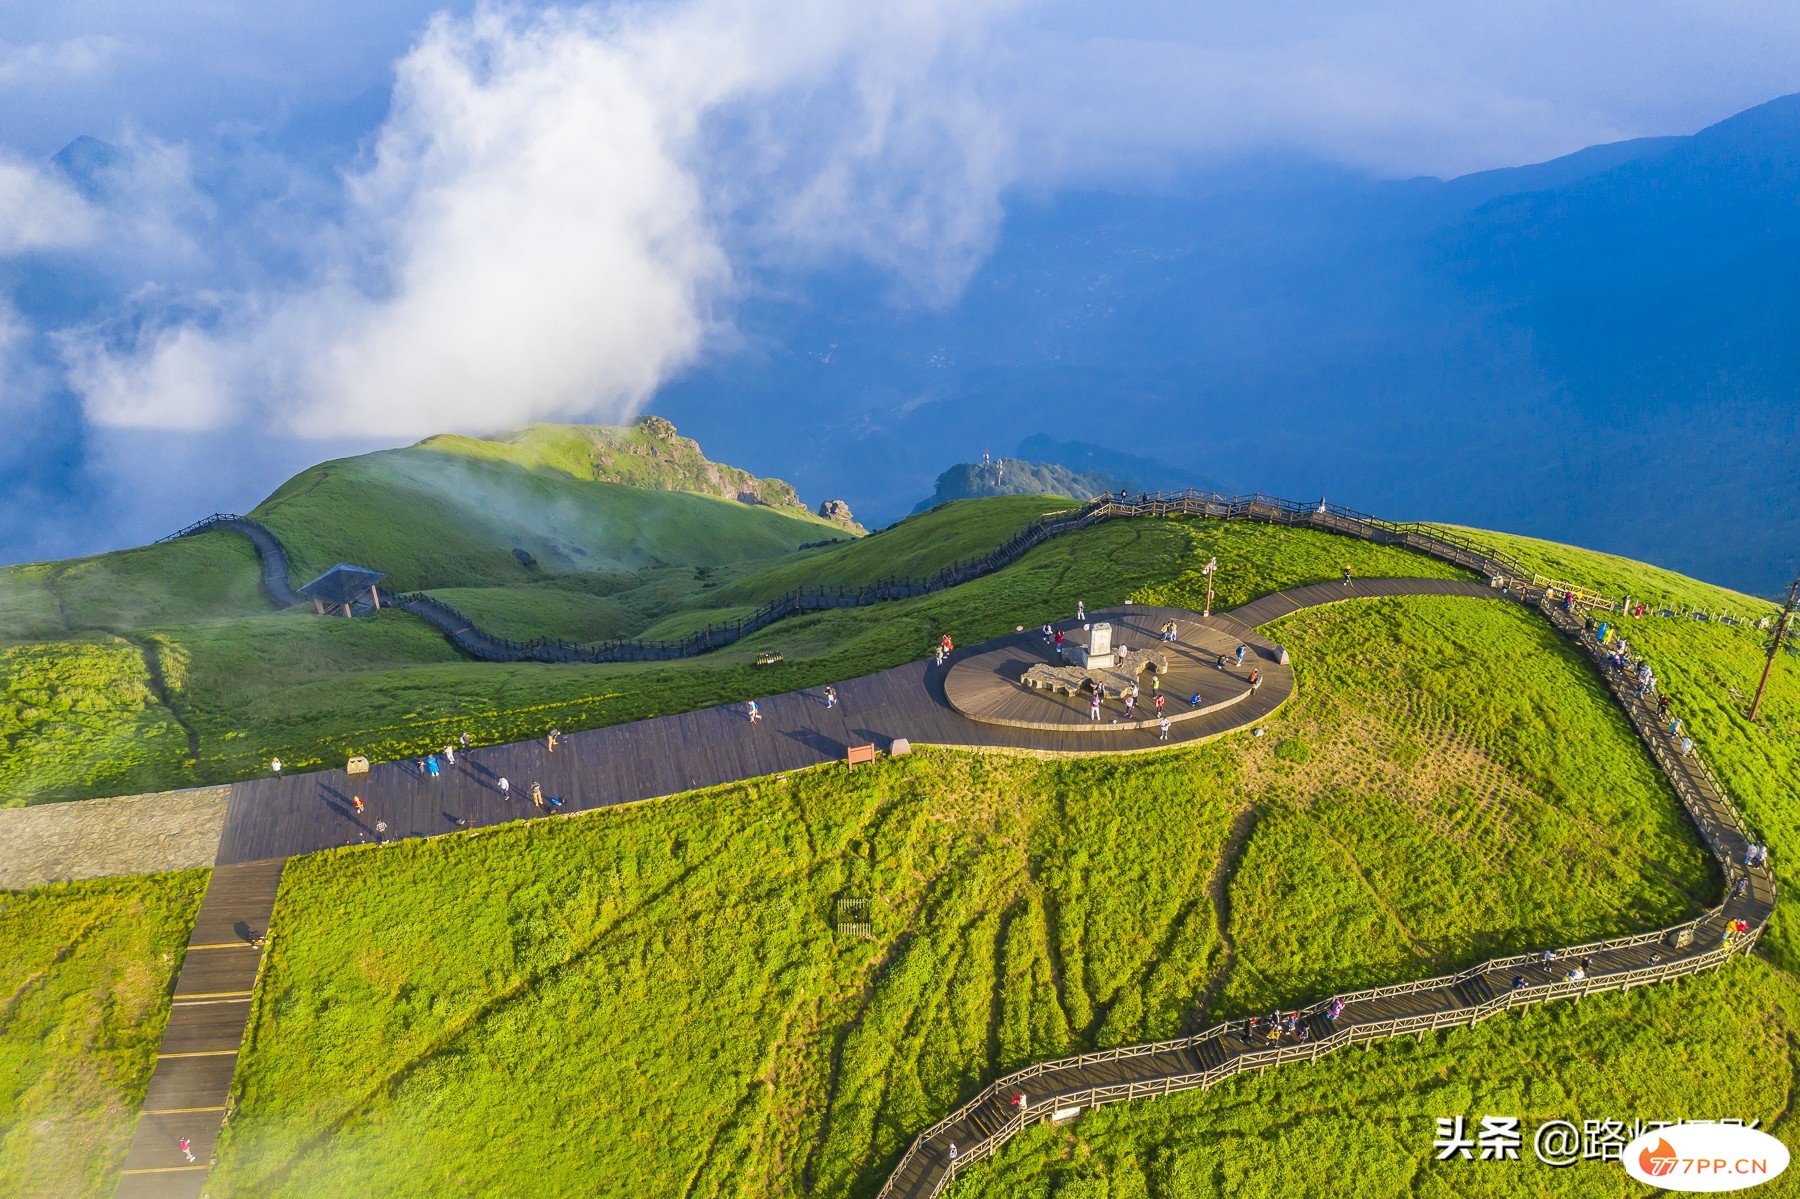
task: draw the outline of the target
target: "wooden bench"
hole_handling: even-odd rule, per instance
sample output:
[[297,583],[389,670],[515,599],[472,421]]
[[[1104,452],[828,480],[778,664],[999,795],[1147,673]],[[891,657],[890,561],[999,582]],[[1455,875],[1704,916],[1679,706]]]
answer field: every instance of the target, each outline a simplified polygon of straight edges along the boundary
[[872,743],[857,745],[848,746],[846,761],[849,768],[853,768],[860,763],[872,763],[876,761],[877,755],[876,746]]
[[770,666],[783,661],[783,655],[776,651],[764,651],[758,654],[755,665],[760,666]]

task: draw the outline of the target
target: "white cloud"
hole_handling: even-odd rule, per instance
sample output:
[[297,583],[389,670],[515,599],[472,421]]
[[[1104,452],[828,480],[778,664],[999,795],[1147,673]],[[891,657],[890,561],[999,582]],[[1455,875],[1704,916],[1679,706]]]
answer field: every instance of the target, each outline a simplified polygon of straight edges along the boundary
[[87,202],[63,179],[42,168],[0,157],[0,256],[32,251],[68,248],[87,242],[95,233],[95,214]]
[[143,332],[127,353],[118,354],[76,345],[67,355],[70,385],[82,395],[88,418],[101,425],[130,428],[203,429],[217,424],[230,410],[237,355],[196,327],[176,326]]
[[486,429],[536,418],[626,416],[699,351],[734,288],[733,245],[861,255],[908,277],[925,297],[947,297],[989,247],[1006,179],[1005,128],[985,109],[966,68],[982,53],[986,15],[978,6],[931,0],[891,12],[848,11],[825,0],[694,0],[678,7],[592,7],[528,15],[505,8],[435,19],[397,68],[394,102],[365,167],[347,180],[344,217],[317,233],[317,271],[303,286],[238,296],[217,320],[159,328],[120,347],[83,334],[67,345],[73,380],[91,418],[104,424],[193,429],[267,414],[302,434],[408,435],[444,429]]
[[80,35],[56,42],[8,43],[0,42],[0,86],[26,86],[69,77],[88,77],[102,72],[115,60],[122,46],[117,39],[101,35]]

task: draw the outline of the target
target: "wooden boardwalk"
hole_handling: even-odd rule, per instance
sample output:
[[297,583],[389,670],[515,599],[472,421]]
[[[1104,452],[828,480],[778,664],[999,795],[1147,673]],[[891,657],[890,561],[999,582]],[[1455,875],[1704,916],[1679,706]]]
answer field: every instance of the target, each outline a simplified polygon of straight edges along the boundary
[[[1482,962],[1455,975],[1340,994],[1342,1010],[1333,1020],[1328,997],[1281,1014],[1294,1024],[1275,1033],[1270,1017],[1219,1024],[1191,1037],[1156,1044],[1122,1047],[1034,1065],[999,1079],[916,1138],[881,1190],[880,1199],[926,1199],[939,1194],[954,1176],[990,1155],[1031,1122],[1072,1119],[1091,1107],[1209,1087],[1241,1073],[1293,1062],[1308,1062],[1347,1046],[1389,1037],[1467,1026],[1518,1006],[1649,985],[1720,966],[1754,946],[1777,900],[1775,878],[1768,868],[1744,868],[1747,834],[1729,800],[1698,756],[1675,750],[1653,705],[1639,697],[1629,671],[1610,671],[1597,644],[1583,634],[1578,619],[1533,597],[1551,622],[1587,649],[1720,865],[1727,889],[1723,903],[1698,918],[1664,929],[1575,946],[1549,946],[1535,952]],[[1309,602],[1331,602],[1318,587],[1261,599],[1238,614],[1254,619],[1276,618]],[[1732,929],[1741,920],[1749,929],[1740,935]]]
[[[1176,723],[1166,745],[1151,727],[1112,730],[1098,742],[1090,731],[1010,728],[970,720],[953,709],[943,689],[949,668],[1017,641],[1017,636],[959,650],[942,669],[927,660],[838,684],[839,704],[827,709],[820,688],[760,700],[764,719],[751,727],[741,706],[722,707],[565,735],[554,752],[541,740],[470,750],[432,781],[410,764],[378,764],[366,776],[330,771],[234,783],[218,859],[177,981],[174,1005],[117,1195],[121,1199],[195,1199],[200,1196],[225,1110],[261,955],[253,940],[265,934],[286,858],[342,844],[437,835],[539,815],[528,794],[534,781],[572,813],[841,761],[850,744],[890,745],[896,736],[927,744],[1064,754],[1141,752],[1208,739],[1261,720],[1291,692],[1291,670],[1276,663],[1280,648],[1231,614],[1203,618],[1185,610],[1135,606],[1089,613],[1128,628],[1177,618],[1191,642],[1222,646],[1242,640],[1271,681],[1264,688]],[[1374,579],[1331,589],[1301,603],[1267,597],[1256,604],[1292,611],[1306,603],[1423,594],[1492,596],[1487,584],[1432,579]],[[502,776],[512,783],[512,799],[502,801],[496,785]],[[177,1147],[186,1136],[197,1161],[188,1163]],[[358,817],[350,797],[362,796],[367,810]]]
[[[1127,646],[1141,658],[1146,650],[1166,655],[1168,673],[1139,675],[1140,695],[1133,714],[1127,717],[1122,700],[1110,696],[1096,721],[1090,696],[1025,687],[1019,678],[1034,665],[1066,665],[1039,627],[988,643],[959,658],[944,675],[943,686],[948,703],[959,713],[982,723],[1110,738],[1160,727],[1154,700],[1159,693],[1172,725],[1194,720],[1251,698],[1254,692],[1278,707],[1292,693],[1292,668],[1280,661],[1281,648],[1258,634],[1241,632],[1236,622],[1210,620],[1188,610],[1146,605],[1134,605],[1093,615],[1114,625],[1114,645]],[[1159,630],[1172,619],[1177,625],[1177,640],[1163,641]],[[1246,659],[1238,665],[1234,651],[1239,644],[1246,646]],[[1258,684],[1253,688],[1248,679],[1258,671]]]
[[[221,864],[285,857],[340,845],[436,835],[537,816],[528,794],[533,783],[564,802],[565,814],[690,791],[843,760],[849,745],[873,743],[884,750],[898,737],[912,743],[1058,754],[1142,751],[1205,740],[1263,719],[1287,697],[1286,669],[1273,664],[1275,646],[1232,613],[1204,622],[1227,639],[1241,639],[1265,656],[1262,665],[1271,682],[1249,698],[1175,723],[1169,743],[1159,742],[1153,720],[1096,741],[1080,724],[1061,731],[1005,727],[971,720],[957,712],[944,695],[946,671],[928,659],[837,684],[838,705],[826,708],[821,687],[759,699],[763,719],[752,727],[741,704],[719,707],[564,735],[553,753],[542,740],[473,749],[432,780],[410,762],[376,764],[367,775],[349,776],[340,769],[234,783],[218,859]],[[1494,595],[1484,582],[1432,579],[1373,579],[1286,592],[1293,600],[1266,597],[1243,609],[1253,617],[1272,603],[1291,611],[1309,603],[1401,595]],[[1014,637],[957,650],[948,666],[1008,644]],[[1198,625],[1199,614],[1151,607],[1157,624],[1170,615]],[[1136,619],[1133,608],[1091,612],[1090,618]],[[511,800],[502,800],[497,783],[502,776],[511,783]],[[364,800],[365,813],[355,814],[352,797]]]
[[[431,836],[537,815],[529,797],[534,782],[568,814],[839,761],[852,744],[939,744],[1049,754],[1144,752],[1162,747],[1153,728],[1026,728],[971,721],[947,701],[944,669],[921,661],[837,685],[838,705],[827,709],[821,691],[795,692],[759,700],[764,719],[751,726],[741,706],[717,708],[567,735],[553,753],[542,740],[472,750],[432,780],[409,764],[382,764],[354,779],[338,770],[234,784],[215,875],[177,985],[175,1006],[118,1195],[127,1197],[201,1195],[261,955],[247,941],[265,929],[283,859],[294,854],[378,839]],[[1721,906],[1684,926],[1557,950],[1554,963],[1532,954],[1486,962],[1454,976],[1349,993],[1335,1022],[1321,1000],[1295,1012],[1295,1031],[1273,1040],[1234,1024],[1158,1045],[1127,1047],[1041,1064],[999,1079],[917,1138],[881,1190],[884,1197],[937,1195],[955,1174],[987,1156],[1028,1123],[1114,1102],[1209,1086],[1243,1071],[1318,1057],[1352,1043],[1473,1023],[1520,1004],[1642,985],[1716,966],[1754,945],[1776,900],[1772,874],[1742,869],[1743,825],[1699,758],[1678,756],[1620,679],[1610,679],[1616,693],[1722,866],[1728,894]],[[1486,581],[1390,578],[1324,583],[1267,596],[1195,627],[1195,635],[1243,640],[1266,662],[1279,650],[1253,629],[1305,607],[1359,598],[1447,594],[1542,601],[1505,563],[1433,534],[1321,505],[1317,509],[1257,498],[1092,504],[1084,518],[1204,516],[1306,526],[1420,550],[1484,574]],[[1190,744],[1256,723],[1287,697],[1266,667],[1272,685],[1229,703],[1207,702],[1173,727],[1170,744]],[[958,652],[948,665],[1008,648],[1004,639]],[[1565,633],[1580,634],[1574,618],[1543,607]],[[1089,615],[1127,620],[1153,610],[1114,610]],[[174,1147],[185,1135],[199,1161],[190,1166]],[[1749,932],[1726,941],[1723,930],[1741,919]],[[503,801],[496,782],[511,780],[512,799]]]
[[[209,881],[176,983],[171,1011],[116,1195],[118,1199],[197,1199],[201,1196],[220,1129],[262,955],[260,940],[266,935],[284,861],[278,860],[218,866]],[[190,1163],[179,1147],[185,1137],[195,1160]]]

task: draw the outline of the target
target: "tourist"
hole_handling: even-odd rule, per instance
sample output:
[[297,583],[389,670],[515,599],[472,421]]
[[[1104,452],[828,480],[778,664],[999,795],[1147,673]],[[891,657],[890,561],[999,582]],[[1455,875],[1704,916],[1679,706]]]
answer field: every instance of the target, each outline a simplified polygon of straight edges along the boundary
[[1344,566],[1342,572],[1343,586],[1350,587],[1352,580],[1352,572],[1350,566]]
[[465,730],[460,733],[459,738],[461,746],[465,752],[472,747],[472,739],[470,734]]
[[1189,702],[1191,706],[1198,707],[1202,703],[1200,694],[1197,692],[1190,696]]
[[825,705],[828,710],[835,707],[837,700],[837,693],[834,685],[827,685],[824,690],[824,695]]
[[1326,1012],[1327,1018],[1335,1022],[1341,1015],[1345,1007],[1344,1001],[1339,997],[1334,997],[1327,1007]]
[[1242,666],[1247,650],[1247,646],[1241,642],[1237,644],[1235,652],[1236,664],[1239,668]]
[[360,795],[353,795],[351,801],[354,812],[359,817],[365,813],[366,809],[365,803]]
[[1253,693],[1259,689],[1261,681],[1260,669],[1253,668],[1248,680],[1250,688]]
[[1224,655],[1221,653],[1216,656],[1216,668],[1222,671],[1227,668],[1226,660]]
[[943,666],[947,655],[943,646],[940,644],[936,647],[935,654],[935,664],[939,667]]
[[549,752],[554,753],[557,747],[558,742],[561,737],[560,730],[553,727],[546,736],[547,748]]
[[958,1157],[958,1150],[955,1142],[950,1142],[947,1151],[950,1162],[954,1164]]
[[1015,1092],[1011,1098],[1011,1102],[1012,1106],[1021,1111],[1027,1110],[1028,1102],[1026,1094],[1022,1092]]
[[195,1163],[197,1159],[191,1148],[191,1140],[184,1136],[179,1139],[178,1144],[179,1151],[183,1154],[186,1160],[190,1163]]
[[759,706],[756,701],[752,700],[747,702],[746,707],[747,718],[749,723],[753,725],[761,720],[762,716]]
[[1165,697],[1159,693],[1154,696],[1153,702],[1155,710],[1158,716],[1161,717],[1163,713],[1165,705]]
[[1733,899],[1742,899],[1747,892],[1749,879],[1743,877],[1739,877],[1733,886],[1731,895]]
[[454,745],[446,745],[443,750],[445,761],[449,766],[454,766],[456,761]]
[[553,811],[559,811],[565,802],[561,797],[553,796],[549,796],[546,801],[549,807]]
[[954,650],[954,646],[953,641],[950,635],[946,633],[941,638],[940,645],[946,655]]
[[1162,715],[1159,720],[1159,740],[1165,742],[1169,741],[1171,721],[1167,715]]
[[1678,739],[1681,735],[1683,724],[1682,718],[1678,717],[1671,722],[1669,729],[1669,734],[1672,739]]
[[1101,698],[1100,694],[1097,689],[1090,699],[1090,710],[1091,720],[1096,721],[1100,720]]
[[386,846],[387,840],[385,835],[389,827],[385,821],[377,821],[376,827],[377,839],[377,844]]
[[503,802],[510,802],[510,783],[508,777],[500,776],[496,785]]
[[1083,602],[1078,600],[1076,612],[1076,620],[1079,622],[1085,622],[1086,618],[1085,613],[1085,606]]
[[1065,657],[1064,636],[1062,630],[1057,630],[1054,634],[1054,645],[1059,658]]
[[1133,718],[1136,695],[1132,692],[1127,692],[1124,699],[1124,715],[1128,720]]
[[427,756],[426,761],[427,773],[432,780],[439,779],[441,769],[436,753]]
[[1580,981],[1586,977],[1585,972],[1581,966],[1577,965],[1569,970],[1564,978],[1566,982],[1575,982]]
[[1259,1021],[1257,1017],[1252,1016],[1247,1019],[1240,1037],[1247,1044],[1253,1044],[1257,1032]]
[[544,797],[540,783],[534,781],[530,789],[530,794],[535,806],[541,811],[544,807]]
[[1645,965],[1651,966],[1655,966],[1661,963],[1663,959],[1663,955],[1658,951],[1650,954]]
[[1515,991],[1521,990],[1527,985],[1526,981],[1522,975],[1514,975],[1511,981],[1511,989]]
[[1693,748],[1694,743],[1691,737],[1683,736],[1679,743],[1679,753],[1684,757],[1689,756]]
[[1051,623],[1045,623],[1042,627],[1042,634],[1046,643],[1052,641],[1054,633]]
[[275,777],[279,777],[282,769],[282,763],[278,756],[271,760],[271,766],[272,772]]
[[422,757],[416,760],[416,770],[418,777],[423,778],[427,775],[427,765],[425,759]]

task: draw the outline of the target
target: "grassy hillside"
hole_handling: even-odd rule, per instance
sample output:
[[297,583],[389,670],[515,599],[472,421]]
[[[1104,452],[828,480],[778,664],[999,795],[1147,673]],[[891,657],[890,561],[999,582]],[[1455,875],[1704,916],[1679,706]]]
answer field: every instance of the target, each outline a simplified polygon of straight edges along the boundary
[[12,1199],[103,1199],[113,1193],[168,1015],[168,1000],[208,872],[189,872],[51,885],[26,892],[0,892],[0,1071],[0,1193]]
[[265,613],[269,604],[260,591],[256,551],[243,538],[227,532],[211,532],[180,540],[90,557],[0,568],[0,643],[50,639],[88,631],[121,631],[207,619]]
[[[1791,975],[1753,958],[1728,970],[1663,986],[1504,1015],[1476,1027],[1340,1053],[1317,1063],[1240,1078],[1214,1090],[1088,1112],[1064,1129],[1037,1125],[956,1185],[955,1199],[1143,1199],[1158,1196],[1276,1199],[1299,1194],[1375,1199],[1407,1194],[1430,1199],[1633,1199],[1651,1192],[1608,1161],[1553,1168],[1537,1161],[1532,1138],[1546,1121],[1597,1121],[1744,1118],[1792,1144],[1796,1122],[1787,1100],[1800,1021],[1800,989]],[[1483,1115],[1519,1117],[1526,1139],[1518,1162],[1434,1162],[1432,1147],[1437,1117],[1464,1115],[1472,1136]],[[1790,1197],[1800,1190],[1792,1172],[1747,1194]]]
[[[154,688],[145,655],[165,656],[172,671],[178,656],[149,641],[141,644],[98,635],[74,640],[0,647],[0,802],[11,805],[100,794],[129,794],[184,785],[193,780],[185,730]],[[177,672],[171,681],[184,682]]]
[[[1766,660],[1767,633],[1750,626],[1649,615],[1620,620],[1623,635],[1656,665],[1661,687],[1753,826],[1775,851],[1772,861],[1785,888],[1800,885],[1800,814],[1793,801],[1800,770],[1800,657],[1784,652],[1775,664],[1758,723],[1748,720],[1749,703]],[[1703,583],[1643,563],[1533,539],[1485,533],[1481,535],[1530,567],[1619,599],[1629,595],[1644,600],[1654,611],[1663,606],[1731,613],[1747,621],[1776,612],[1774,603]],[[1800,932],[1791,920],[1777,918],[1763,944],[1784,968],[1800,971]]]
[[653,415],[626,426],[534,424],[482,438],[448,435],[427,438],[418,446],[463,457],[505,462],[531,470],[557,472],[577,480],[611,482],[645,489],[687,492],[790,509],[805,508],[792,486],[779,479],[760,479],[741,469],[708,460],[695,440],[678,436],[673,424]]
[[[632,571],[664,565],[714,566],[784,554],[803,544],[847,536],[844,530],[797,507],[771,507],[713,495],[596,480],[568,473],[555,452],[561,443],[499,443],[443,436],[409,447],[320,464],[296,476],[252,512],[282,539],[301,581],[341,560],[383,569],[396,589],[514,584],[572,571]],[[528,553],[536,565],[521,564],[514,549]]]
[[741,582],[721,588],[708,606],[757,605],[797,587],[852,588],[889,578],[923,578],[959,561],[985,554],[1034,521],[1078,506],[1074,500],[1056,496],[1006,496],[986,500],[951,503],[908,519],[868,537],[847,544],[826,548],[759,570]]
[[[370,851],[336,851],[292,862],[275,917],[276,945],[259,993],[214,1196],[506,1194],[527,1177],[535,1194],[871,1195],[912,1134],[1004,1069],[1071,1050],[1173,1035],[1215,1017],[1309,998],[1343,983],[1423,977],[1493,951],[1609,933],[1694,912],[1716,884],[1672,797],[1585,665],[1529,614],[1488,600],[1377,601],[1303,614],[1276,629],[1295,651],[1300,690],[1259,739],[1246,736],[1145,760],[1051,762],[931,751],[855,773],[826,769],[602,813]],[[873,941],[835,935],[835,903],[846,893],[871,899]],[[1707,1072],[1667,1063],[1654,1096],[1696,1104]],[[1345,1089],[1378,1096],[1408,1075],[1384,1057]],[[1728,1091],[1772,1112],[1783,1102],[1785,1072]],[[1662,1024],[1614,1027],[1609,1044],[1664,1046]],[[1781,1056],[1759,1036],[1724,1060]],[[1300,1176],[1266,1163],[1269,1194]],[[1608,1094],[1573,1071],[1566,1082],[1581,1097]],[[1201,1178],[1172,1193],[1229,1193]]]
[[[651,419],[629,427],[535,425],[487,439],[443,435],[410,447],[321,464],[292,478],[252,513],[274,528],[293,558],[296,584],[343,559],[385,570],[394,588],[442,587],[470,590],[462,599],[520,621],[519,635],[616,636],[631,631],[605,621],[605,611],[553,596],[531,613],[542,586],[573,582],[572,594],[598,594],[646,586],[634,606],[661,611],[705,587],[670,587],[667,566],[709,575],[742,564],[785,556],[802,544],[849,539],[853,532],[805,511],[787,484],[708,461],[693,442]],[[82,559],[0,568],[0,642],[48,640],[84,632],[121,632],[268,613],[254,550],[235,533],[218,532]],[[532,556],[531,566],[514,556],[515,547]],[[473,593],[484,586],[502,588],[490,596]]]
[[[215,622],[163,630],[168,654],[183,664],[168,696],[199,739],[198,766],[190,772],[169,758],[170,771],[182,781],[213,781],[257,774],[276,753],[295,771],[338,762],[354,751],[389,760],[438,745],[466,729],[483,744],[534,736],[553,726],[571,730],[680,711],[846,678],[917,659],[946,631],[969,642],[1073,611],[1077,599],[1096,605],[1119,602],[1135,592],[1199,606],[1205,581],[1193,571],[1213,553],[1236,565],[1221,578],[1219,603],[1226,606],[1281,587],[1333,578],[1347,562],[1362,575],[1453,574],[1453,570],[1413,554],[1320,534],[1250,526],[1167,521],[1115,523],[1043,545],[1009,569],[949,592],[862,609],[837,610],[783,621],[725,651],[671,663],[582,666],[503,665],[468,661],[425,624],[397,611],[346,622],[304,615]],[[41,729],[50,751],[76,761],[100,747]],[[787,659],[778,667],[756,668],[754,658],[764,649],[779,650]],[[107,763],[102,754],[91,759],[96,772]]]

